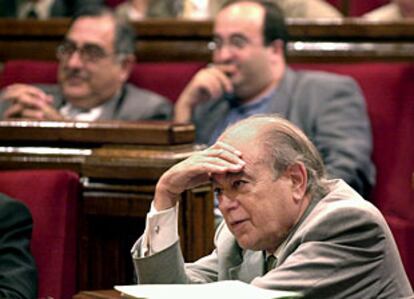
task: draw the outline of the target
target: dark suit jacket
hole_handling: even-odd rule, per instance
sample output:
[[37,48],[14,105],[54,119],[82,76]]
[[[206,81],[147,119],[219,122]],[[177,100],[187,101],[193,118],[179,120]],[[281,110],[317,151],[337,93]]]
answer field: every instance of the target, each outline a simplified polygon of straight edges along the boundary
[[392,234],[384,218],[376,207],[362,198],[342,180],[334,180],[329,183],[329,192],[324,198],[314,198],[297,225],[292,229],[278,255],[276,267],[264,275],[264,255],[262,251],[242,250],[224,222],[218,227],[215,238],[215,250],[209,255],[193,263],[184,264],[179,242],[162,251],[147,257],[134,258],[138,281],[142,284],[205,283],[223,280],[239,280],[263,288],[301,292],[305,298],[320,299],[349,299],[374,298],[378,299],[399,298],[413,296],[413,292],[404,269]]
[[[328,174],[333,178],[342,178],[363,196],[367,196],[375,181],[375,170],[371,160],[372,144],[371,130],[363,96],[355,81],[349,77],[329,73],[305,71],[297,72],[288,67],[267,112],[272,113],[277,113],[294,123],[303,130],[316,146],[320,152],[326,166]],[[193,120],[196,126],[196,140],[200,143],[208,143],[210,137],[218,123],[226,116],[230,108],[226,100],[222,99],[215,102],[209,102],[197,108],[194,114]]]
[[[170,101],[160,95],[153,92],[136,87],[130,84],[126,84],[123,89],[122,94],[118,101],[104,110],[98,120],[123,120],[127,121],[144,120],[165,120],[170,118],[172,109],[172,105]],[[36,86],[54,97],[54,101],[53,105],[57,109],[61,108],[65,102],[64,98],[58,85],[53,84]],[[0,103],[0,115],[2,115],[9,105],[9,103]]]
[[37,297],[37,273],[34,260],[29,249],[32,230],[32,220],[30,212],[25,205],[0,193],[0,298],[32,299]]

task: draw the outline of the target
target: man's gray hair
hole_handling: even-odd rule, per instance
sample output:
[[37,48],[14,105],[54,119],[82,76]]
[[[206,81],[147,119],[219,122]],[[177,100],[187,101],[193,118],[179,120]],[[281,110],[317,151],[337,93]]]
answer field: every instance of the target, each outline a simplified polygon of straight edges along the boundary
[[325,195],[327,191],[326,182],[326,170],[322,159],[318,151],[311,141],[307,137],[299,128],[289,121],[275,114],[263,114],[252,116],[237,123],[233,126],[245,125],[247,126],[256,124],[263,125],[263,129],[258,136],[257,144],[262,145],[267,154],[268,158],[264,157],[265,161],[270,161],[275,174],[275,179],[281,176],[286,169],[290,166],[302,162],[306,169],[308,180],[305,194],[309,194],[313,197],[321,197]]
[[80,10],[73,18],[72,23],[77,19],[81,17],[93,17],[110,16],[113,20],[115,25],[115,29],[114,48],[115,53],[122,57],[124,55],[135,54],[135,48],[136,34],[134,29],[128,21],[124,19],[117,18],[112,10],[108,8],[103,6],[91,5],[87,5]]

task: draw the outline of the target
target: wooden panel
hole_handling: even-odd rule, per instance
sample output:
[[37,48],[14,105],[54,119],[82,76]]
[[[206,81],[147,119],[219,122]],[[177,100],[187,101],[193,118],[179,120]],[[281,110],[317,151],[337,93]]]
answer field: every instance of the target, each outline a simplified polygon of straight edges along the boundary
[[194,139],[194,126],[186,124],[175,124],[165,121],[153,121],[127,122],[118,121],[84,122],[75,122],[71,121],[55,122],[19,121],[0,121],[0,139],[10,142],[31,142],[54,143],[101,144],[121,144],[126,145],[130,144],[141,145],[171,145],[191,143]]
[[[307,61],[336,61],[340,60],[347,61],[376,60],[403,60],[412,59],[414,39],[414,21],[406,21],[380,24],[359,19],[350,18],[335,20],[313,20],[289,19],[287,23],[291,41],[289,48],[290,60],[294,62]],[[206,44],[211,40],[213,25],[211,21],[198,21],[167,19],[139,21],[133,24],[139,34],[136,46],[136,53],[139,61],[201,61],[208,62],[212,58]],[[0,19],[0,61],[5,61],[11,59],[32,59],[55,60],[55,50],[57,46],[63,39],[69,25],[69,21],[64,19],[56,19],[44,21]],[[296,41],[302,42],[307,46],[297,46]],[[317,46],[321,42],[331,42],[323,45]]]

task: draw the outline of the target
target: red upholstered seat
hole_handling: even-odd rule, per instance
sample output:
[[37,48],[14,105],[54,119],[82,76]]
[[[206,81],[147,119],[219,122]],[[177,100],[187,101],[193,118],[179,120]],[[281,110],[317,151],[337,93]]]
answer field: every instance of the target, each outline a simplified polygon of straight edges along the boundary
[[31,248],[37,265],[39,277],[39,298],[70,299],[76,293],[77,235],[77,207],[79,188],[79,180],[78,175],[70,171],[60,170],[14,170],[12,171],[0,171],[0,192],[4,193],[25,203],[31,211],[33,219],[33,230]]
[[45,61],[23,60],[12,60],[6,62],[0,77],[0,87],[4,87],[16,83],[24,83],[28,84],[39,83],[57,83],[57,62]]
[[136,64],[130,76],[129,81],[130,82],[136,85],[156,92],[168,98],[174,102],[176,101],[181,92],[197,71],[207,64],[203,62],[162,62],[152,63],[146,62],[148,63],[140,63]]
[[[170,62],[154,63],[147,62],[143,63],[136,63],[132,71],[128,81],[140,87],[151,90],[160,94],[175,102],[181,92],[192,77],[200,68],[204,67],[206,63],[202,62]],[[49,61],[17,60],[12,60],[5,63],[3,72],[0,77],[0,88],[15,83],[25,83],[29,84],[38,83],[57,83],[57,63]]]

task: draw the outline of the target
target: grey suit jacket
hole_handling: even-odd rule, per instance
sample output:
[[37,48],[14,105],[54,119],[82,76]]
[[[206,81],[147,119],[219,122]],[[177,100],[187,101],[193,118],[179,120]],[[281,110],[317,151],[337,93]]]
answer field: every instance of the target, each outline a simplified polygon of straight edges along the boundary
[[341,180],[332,180],[329,184],[330,192],[322,199],[314,199],[297,225],[293,228],[280,252],[276,267],[264,275],[264,256],[262,251],[244,250],[238,246],[237,241],[223,222],[217,230],[215,238],[215,250],[209,255],[193,263],[185,264],[178,243],[165,250],[148,257],[133,258],[139,283],[205,283],[221,280],[240,280],[264,288],[301,292],[305,298],[345,298],[349,299],[374,298],[399,298],[412,296],[413,293],[404,269],[393,237],[382,215],[372,204],[365,200]]
[[[324,72],[308,71],[295,72],[288,67],[268,108],[268,113],[277,113],[294,123],[303,130],[316,146],[321,154],[327,169],[328,174],[333,178],[342,178],[363,196],[367,196],[375,181],[375,169],[371,160],[372,144],[371,130],[363,96],[355,81],[349,77]],[[210,137],[219,123],[227,114],[230,108],[227,100],[221,99],[215,102],[210,102],[200,106],[194,113],[193,120],[196,126],[196,140],[200,143],[208,143]]]
[[[136,87],[130,84],[126,84],[123,89],[121,97],[117,101],[117,102],[105,107],[98,120],[123,120],[127,121],[144,120],[148,120],[152,119],[157,120],[165,120],[171,118],[172,106],[170,101],[160,95],[153,92]],[[61,108],[65,102],[63,95],[58,85],[54,84],[47,84],[36,86],[54,97],[54,101],[53,106],[57,109]],[[2,115],[10,103],[0,103],[0,115]]]

